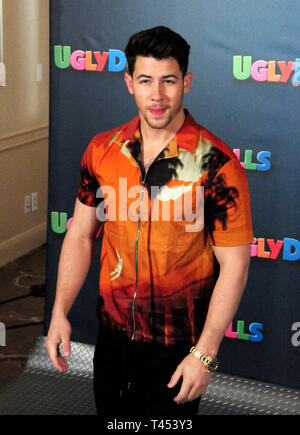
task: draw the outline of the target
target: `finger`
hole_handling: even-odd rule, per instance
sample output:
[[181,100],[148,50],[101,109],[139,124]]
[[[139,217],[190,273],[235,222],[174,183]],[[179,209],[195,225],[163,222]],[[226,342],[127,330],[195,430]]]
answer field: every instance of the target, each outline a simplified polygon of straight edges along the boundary
[[178,366],[176,370],[170,380],[167,386],[168,388],[172,388],[177,384],[179,380],[182,375],[182,372],[180,368]]
[[[207,390],[209,384],[209,380],[205,379],[204,379],[202,383],[197,382],[193,385],[187,398],[188,401],[194,400],[204,394]],[[209,378],[210,380],[210,376],[209,374]]]
[[62,372],[67,370],[67,364],[64,358],[61,356],[58,348],[59,344],[55,343],[48,342],[46,346],[50,359],[54,366],[61,372]]
[[71,355],[71,351],[70,340],[68,337],[62,337],[62,350],[65,357],[69,357]]
[[58,359],[58,363],[59,371],[64,372],[66,372],[68,369],[68,364],[65,358],[60,355],[59,354],[57,361]]
[[193,387],[192,387],[187,397],[187,401],[192,401],[200,397],[203,393],[199,387],[195,386]]
[[178,394],[174,399],[175,402],[179,404],[187,401],[187,398],[191,390],[192,386],[188,381],[184,380],[183,381],[181,387],[181,388]]
[[[65,372],[68,370],[68,365],[67,361],[65,357],[65,354],[61,345],[61,349],[58,345],[57,348],[57,360],[60,370],[60,371]],[[60,349],[62,350],[63,354],[63,355],[61,354]]]
[[59,356],[58,349],[58,345],[54,343],[48,342],[46,345],[47,350],[51,361],[55,367],[59,370],[60,370],[60,366],[58,358]]

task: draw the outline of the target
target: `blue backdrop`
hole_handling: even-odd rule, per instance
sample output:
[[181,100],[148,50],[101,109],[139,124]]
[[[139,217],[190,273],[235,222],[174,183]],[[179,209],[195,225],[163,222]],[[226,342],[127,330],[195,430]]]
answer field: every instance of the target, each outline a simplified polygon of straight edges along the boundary
[[[299,169],[300,61],[299,43],[300,37],[300,7],[295,1],[215,0],[208,2],[200,0],[150,0],[52,0],[50,8],[51,23],[50,60],[51,64],[49,197],[47,281],[45,335],[48,329],[55,292],[58,258],[67,222],[71,218],[79,182],[79,168],[81,156],[92,137],[100,131],[107,130],[128,121],[137,114],[135,103],[125,87],[123,78],[122,53],[130,35],[140,30],[158,25],[166,25],[181,34],[191,45],[190,67],[195,77],[191,93],[186,96],[185,105],[197,121],[218,136],[239,155],[248,177],[251,196],[255,240],[252,247],[252,260],[248,282],[240,308],[221,346],[220,355],[223,372],[267,381],[300,389],[299,357],[300,353],[300,321],[299,260],[300,256],[299,229]],[[99,239],[91,269],[83,289],[69,315],[73,327],[72,340],[94,344],[97,330],[95,307],[98,294],[98,258],[101,245]],[[102,71],[91,71],[97,63],[95,53],[109,52],[109,57]],[[83,61],[73,52],[80,50]]]

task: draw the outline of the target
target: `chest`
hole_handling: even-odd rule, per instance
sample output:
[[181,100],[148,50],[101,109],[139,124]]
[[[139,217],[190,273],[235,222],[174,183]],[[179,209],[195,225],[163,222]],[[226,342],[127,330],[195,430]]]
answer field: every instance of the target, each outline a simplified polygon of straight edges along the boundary
[[145,173],[131,153],[124,150],[122,152],[111,154],[110,159],[103,160],[97,169],[96,175],[105,201],[103,205],[106,209],[107,219],[115,221],[128,219],[133,221],[146,220],[182,223],[195,223],[203,220],[203,199],[202,176],[199,165],[191,154],[186,152],[180,152],[176,157],[156,159],[156,155],[149,153],[149,165]]

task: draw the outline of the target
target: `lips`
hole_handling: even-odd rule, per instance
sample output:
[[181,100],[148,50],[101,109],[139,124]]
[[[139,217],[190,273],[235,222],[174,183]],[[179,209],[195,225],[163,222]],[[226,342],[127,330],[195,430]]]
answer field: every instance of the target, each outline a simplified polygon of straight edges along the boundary
[[159,116],[164,114],[166,110],[166,108],[156,107],[155,108],[151,108],[149,109],[152,115],[153,114],[155,116]]

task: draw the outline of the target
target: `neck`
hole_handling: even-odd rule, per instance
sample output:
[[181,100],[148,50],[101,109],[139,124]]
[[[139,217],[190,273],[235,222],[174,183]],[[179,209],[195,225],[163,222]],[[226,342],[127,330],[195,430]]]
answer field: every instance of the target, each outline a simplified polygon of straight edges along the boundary
[[141,117],[140,127],[141,131],[141,136],[142,142],[144,147],[148,148],[148,146],[152,148],[161,146],[164,147],[173,139],[182,126],[184,122],[185,118],[185,114],[183,108],[172,121],[164,128],[153,128]]
[[153,128],[141,117],[141,122],[140,126],[141,130],[141,148],[142,160],[145,171],[147,172],[151,164],[160,153],[171,141],[175,136],[184,123],[185,118],[185,114],[183,110],[170,122],[166,128],[157,129]]

